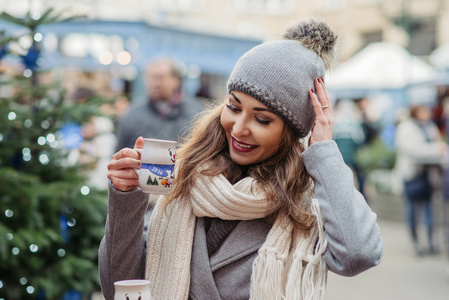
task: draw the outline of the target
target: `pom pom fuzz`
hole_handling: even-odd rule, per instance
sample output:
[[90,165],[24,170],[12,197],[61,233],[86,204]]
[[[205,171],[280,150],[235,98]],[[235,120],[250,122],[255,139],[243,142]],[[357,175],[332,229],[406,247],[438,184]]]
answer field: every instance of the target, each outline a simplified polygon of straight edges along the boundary
[[298,41],[305,47],[313,51],[323,59],[326,69],[329,69],[335,58],[335,48],[338,37],[325,22],[314,20],[309,21],[295,22],[289,25],[285,30],[282,36],[285,39]]

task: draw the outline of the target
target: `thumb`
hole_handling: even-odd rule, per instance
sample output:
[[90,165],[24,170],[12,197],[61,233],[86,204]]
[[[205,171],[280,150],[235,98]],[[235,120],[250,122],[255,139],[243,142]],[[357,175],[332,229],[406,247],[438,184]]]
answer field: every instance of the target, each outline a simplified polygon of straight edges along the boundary
[[140,136],[141,137],[138,137],[135,143],[134,148],[144,149],[142,148],[144,148],[144,138]]

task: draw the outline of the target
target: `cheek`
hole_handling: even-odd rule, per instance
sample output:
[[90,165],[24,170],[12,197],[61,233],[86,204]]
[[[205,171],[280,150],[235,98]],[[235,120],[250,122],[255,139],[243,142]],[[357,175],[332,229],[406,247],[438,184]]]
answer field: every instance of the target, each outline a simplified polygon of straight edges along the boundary
[[270,150],[276,151],[278,148],[282,140],[283,133],[283,129],[281,127],[279,128],[273,129],[272,131],[266,132],[260,135],[260,139],[262,143],[263,142],[267,149],[272,149]]

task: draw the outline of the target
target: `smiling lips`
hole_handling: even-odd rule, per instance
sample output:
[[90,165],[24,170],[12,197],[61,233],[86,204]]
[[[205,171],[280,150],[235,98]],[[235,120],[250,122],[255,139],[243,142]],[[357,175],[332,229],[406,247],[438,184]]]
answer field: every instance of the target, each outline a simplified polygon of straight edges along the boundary
[[237,141],[235,138],[232,138],[232,145],[233,149],[239,152],[250,152],[257,148],[259,146],[255,145],[252,145]]

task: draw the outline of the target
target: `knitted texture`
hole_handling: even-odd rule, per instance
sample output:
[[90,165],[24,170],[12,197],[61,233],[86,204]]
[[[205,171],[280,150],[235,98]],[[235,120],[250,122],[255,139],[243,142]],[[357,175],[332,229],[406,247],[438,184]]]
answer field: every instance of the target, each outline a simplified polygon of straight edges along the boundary
[[335,42],[337,38],[325,23],[312,21],[290,27],[284,35],[285,40],[272,41],[264,43],[253,48],[243,55],[237,62],[231,74],[227,84],[228,92],[235,91],[241,91],[253,97],[264,104],[283,119],[295,132],[301,138],[305,137],[312,128],[315,121],[315,115],[309,95],[309,90],[314,88],[314,79],[324,77],[326,68],[332,60]]
[[[161,196],[152,214],[148,236],[145,278],[151,281],[152,294],[155,300],[168,299],[189,299],[190,267],[195,221],[195,217],[214,217],[226,220],[249,220],[265,217],[271,210],[272,203],[255,187],[253,178],[246,178],[233,185],[222,175],[217,176],[199,176],[193,188],[189,199],[180,199],[171,202],[164,208],[165,196]],[[299,230],[286,215],[278,215],[253,265],[251,281],[251,299],[324,299],[327,271],[322,255],[326,247],[324,233],[321,214],[317,200],[302,202],[301,207],[310,211],[317,217],[317,225],[308,231]]]

